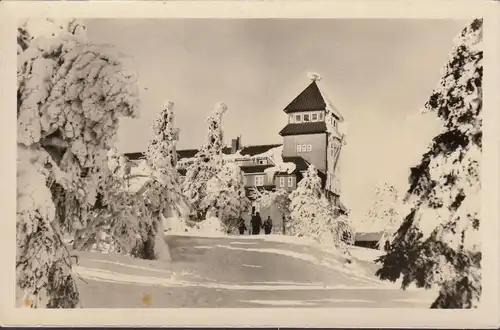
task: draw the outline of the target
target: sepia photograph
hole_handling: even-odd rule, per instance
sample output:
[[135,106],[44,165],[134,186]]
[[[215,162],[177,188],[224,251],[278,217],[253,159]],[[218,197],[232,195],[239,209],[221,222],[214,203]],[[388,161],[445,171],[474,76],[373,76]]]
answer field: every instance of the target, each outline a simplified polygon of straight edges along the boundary
[[333,19],[68,19],[34,18],[19,22],[17,38],[17,255],[16,259],[17,307],[29,308],[269,308],[273,307],[426,308],[468,309],[478,307],[481,295],[480,182],[482,123],[483,30],[481,17],[473,20]]
[[[249,17],[236,12],[223,17],[199,17],[187,14],[148,16],[145,11],[129,16],[64,12],[43,10],[10,19],[13,28],[6,43],[13,49],[15,34],[17,54],[0,53],[0,67],[11,70],[12,85],[0,92],[12,98],[12,180],[12,227],[2,226],[3,244],[12,248],[12,272],[10,301],[13,319],[46,324],[38,315],[57,309],[61,319],[53,324],[74,324],[73,313],[88,313],[80,322],[129,322],[134,317],[145,325],[156,310],[155,325],[199,325],[211,315],[214,325],[315,324],[344,326],[367,326],[366,322],[346,323],[347,317],[397,315],[401,319],[433,310],[457,310],[464,314],[496,307],[490,282],[499,282],[492,270],[492,248],[485,235],[492,234],[497,208],[498,173],[488,175],[499,161],[486,161],[497,156],[499,123],[492,124],[494,102],[491,63],[500,48],[489,47],[491,22],[483,15],[448,17],[296,17],[292,14]],[[17,91],[17,115],[14,119],[14,85]]]

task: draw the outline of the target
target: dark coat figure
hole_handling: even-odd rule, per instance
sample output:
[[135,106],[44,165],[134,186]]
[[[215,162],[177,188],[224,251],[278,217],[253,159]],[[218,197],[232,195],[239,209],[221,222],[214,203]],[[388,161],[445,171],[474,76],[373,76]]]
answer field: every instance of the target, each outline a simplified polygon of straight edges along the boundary
[[260,233],[260,229],[262,226],[262,220],[258,211],[254,216],[253,215],[251,220],[252,230],[252,235],[259,235]]
[[265,221],[263,225],[264,230],[266,235],[269,235],[271,233],[272,227],[273,226],[272,221],[269,215],[268,217]]
[[239,221],[239,225],[238,227],[239,233],[240,235],[244,235],[244,232],[247,230],[244,219],[240,219]]

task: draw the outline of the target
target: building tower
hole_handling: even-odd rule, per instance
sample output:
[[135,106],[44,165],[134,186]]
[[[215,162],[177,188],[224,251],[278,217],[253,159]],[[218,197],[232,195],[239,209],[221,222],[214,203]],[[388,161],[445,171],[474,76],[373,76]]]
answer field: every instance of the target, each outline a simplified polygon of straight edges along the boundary
[[339,199],[341,191],[340,186],[340,153],[345,141],[345,136],[339,129],[339,125],[344,122],[343,116],[332,104],[323,92],[320,83],[321,77],[315,73],[310,73],[309,78],[311,82],[296,98],[287,105],[283,111],[288,115],[288,124],[281,130],[280,134],[283,138],[283,157],[302,157],[309,163],[316,166],[321,176],[325,178],[325,188],[328,197],[332,198],[335,205],[339,206]]

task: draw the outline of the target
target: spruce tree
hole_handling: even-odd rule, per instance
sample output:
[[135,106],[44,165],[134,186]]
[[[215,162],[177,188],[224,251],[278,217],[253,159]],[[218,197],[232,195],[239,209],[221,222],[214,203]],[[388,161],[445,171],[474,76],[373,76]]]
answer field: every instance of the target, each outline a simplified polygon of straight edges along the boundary
[[382,250],[388,246],[393,239],[393,235],[400,226],[402,219],[402,203],[397,190],[394,186],[384,183],[384,184],[375,188],[373,204],[369,208],[364,225],[366,225],[367,229],[373,231],[381,231],[382,235],[378,243],[378,247]]
[[194,157],[194,161],[188,168],[182,186],[182,190],[186,198],[194,213],[195,221],[201,221],[205,219],[208,209],[207,202],[203,202],[207,195],[207,184],[209,180],[216,176],[222,167],[223,130],[222,127],[222,117],[227,110],[227,106],[221,102],[214,110],[211,115],[207,118],[208,126],[208,136],[207,143],[201,147],[199,151]]
[[209,210],[211,214],[219,219],[224,227],[229,230],[237,224],[243,213],[248,211],[251,205],[250,200],[246,197],[246,193],[244,185],[244,176],[239,166],[235,163],[231,162],[227,162],[222,167],[220,171],[212,178],[207,183],[207,188],[206,195],[201,204],[202,208]]
[[344,237],[351,236],[346,234],[352,233],[352,229],[346,217],[340,217],[335,214],[335,208],[325,195],[322,186],[321,180],[314,165],[310,165],[302,180],[297,184],[297,189],[290,193],[290,220],[288,223],[288,229],[291,235],[310,237],[322,243],[344,246]]
[[411,169],[409,180],[408,201],[413,207],[411,211],[405,218],[397,233],[388,253],[380,258],[383,267],[376,273],[380,278],[395,281],[402,276],[402,287],[405,288],[412,283],[424,288],[439,287],[439,293],[430,308],[475,308],[479,305],[481,290],[480,198],[480,165],[482,142],[482,78],[483,74],[482,19],[474,19],[459,35],[449,60],[444,69],[440,83],[431,95],[425,107],[427,111],[435,113],[443,122],[441,133],[434,137],[428,151],[423,155],[421,163]]
[[141,241],[134,251],[133,255],[146,259],[162,259],[169,258],[168,247],[163,239],[164,228],[163,227],[163,220],[169,213],[173,213],[180,218],[184,217],[184,212],[186,208],[186,203],[180,187],[180,178],[176,168],[176,164],[177,156],[176,147],[179,131],[174,125],[173,102],[165,102],[159,115],[153,124],[153,137],[150,142],[146,154],[146,160],[152,171],[152,177],[145,185],[142,190],[144,193],[144,198],[149,201],[150,219],[141,218],[139,225],[142,229]]
[[38,31],[25,31],[23,26],[18,32],[18,80],[17,129],[18,169],[16,238],[17,242],[16,270],[17,284],[25,293],[24,307],[72,308],[79,306],[79,294],[72,273],[73,258],[62,238],[63,234],[72,233],[88,226],[89,214],[104,181],[103,167],[106,161],[106,153],[115,141],[119,116],[134,116],[137,112],[137,90],[136,77],[124,68],[121,61],[109,47],[88,42],[85,36],[85,26],[76,20],[69,20],[56,27],[51,35],[37,35]]

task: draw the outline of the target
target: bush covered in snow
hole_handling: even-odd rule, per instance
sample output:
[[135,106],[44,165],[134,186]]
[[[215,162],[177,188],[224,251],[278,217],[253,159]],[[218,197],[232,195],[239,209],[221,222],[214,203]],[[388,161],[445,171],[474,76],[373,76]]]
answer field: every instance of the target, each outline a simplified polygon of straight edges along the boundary
[[232,227],[241,218],[243,213],[248,211],[251,205],[250,200],[246,197],[246,193],[244,187],[244,178],[243,173],[238,165],[234,163],[225,163],[217,174],[208,181],[206,198],[202,201],[201,206],[211,211],[211,214],[220,219],[225,227]]
[[384,184],[375,188],[373,202],[368,211],[363,222],[363,226],[367,232],[382,232],[382,236],[378,243],[378,248],[382,250],[393,241],[393,236],[399,227],[403,219],[404,215],[403,202],[397,190],[394,186],[384,183]]
[[345,243],[350,243],[354,237],[350,223],[346,217],[336,216],[335,212],[335,208],[332,204],[325,196],[321,187],[321,180],[314,165],[310,165],[302,180],[297,184],[297,189],[290,194],[290,219],[287,230],[293,235],[311,237],[322,243],[339,246]]
[[100,210],[97,215],[100,219],[101,229],[105,227],[105,232],[113,237],[119,251],[130,253],[136,257],[147,259],[169,258],[166,244],[163,239],[165,217],[169,216],[184,223],[189,208],[180,189],[180,177],[175,167],[176,163],[176,147],[178,131],[174,126],[173,102],[166,102],[153,125],[153,135],[146,154],[146,161],[138,168],[132,168],[125,158],[114,151],[108,153],[109,161],[109,169],[113,174],[109,176],[108,185],[104,197],[105,208]]
[[41,20],[49,26],[53,23],[53,32],[45,36],[22,25],[18,32],[17,103],[18,151],[17,258],[16,263],[17,283],[26,294],[25,305],[32,307],[76,307],[80,298],[71,273],[72,258],[61,238],[64,233],[73,233],[88,226],[89,214],[103,185],[106,175],[103,169],[107,160],[106,153],[114,144],[120,116],[135,116],[138,103],[136,77],[123,66],[121,60],[110,47],[92,43],[86,40],[84,25],[75,20],[65,21],[56,26],[54,22]]
[[428,151],[423,155],[421,163],[411,169],[408,201],[414,206],[400,227],[388,253],[379,259],[383,266],[377,273],[380,278],[395,281],[401,277],[403,289],[414,282],[418,287],[428,288],[436,285],[441,289],[431,308],[476,308],[479,304],[481,292],[480,196],[480,165],[482,142],[482,95],[483,57],[482,42],[483,32],[481,19],[474,19],[458,36],[456,45],[445,68],[439,85],[433,92],[426,104],[426,110],[436,113],[443,122],[442,132],[433,139]]

